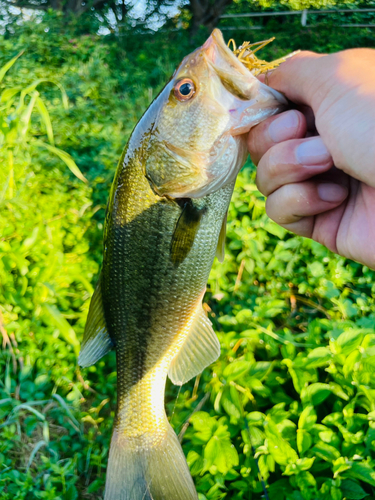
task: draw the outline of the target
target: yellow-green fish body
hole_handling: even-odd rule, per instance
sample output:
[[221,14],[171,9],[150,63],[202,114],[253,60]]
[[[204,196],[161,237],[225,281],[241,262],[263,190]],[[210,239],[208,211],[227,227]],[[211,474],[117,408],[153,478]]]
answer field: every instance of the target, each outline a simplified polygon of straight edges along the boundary
[[220,344],[202,307],[202,300],[215,253],[222,257],[227,211],[237,174],[246,157],[245,139],[242,134],[255,124],[279,110],[283,99],[253,78],[250,82],[247,72],[225,46],[217,29],[203,47],[184,59],[172,79],[150,107],[136,127],[120,161],[109,200],[105,227],[103,268],[91,304],[79,362],[83,367],[92,364],[114,346],[116,350],[118,395],[117,414],[112,439],[107,475],[105,500],[195,500],[197,496],[181,446],[167,419],[164,408],[164,391],[167,374],[175,384],[182,384],[198,374],[220,355]]
[[[178,441],[166,417],[164,406],[164,390],[168,369],[174,383],[183,383],[199,373],[219,356],[220,347],[202,308],[202,297],[215,254],[220,231],[233,189],[233,183],[204,198],[180,203],[154,194],[142,170],[141,162],[133,158],[123,166],[110,202],[106,225],[105,248],[101,285],[104,309],[110,335],[116,347],[118,374],[118,408],[112,447],[107,484],[107,497],[111,498],[111,490],[118,491],[117,479],[123,477],[116,472],[124,466],[121,460],[129,460],[129,454],[134,452],[134,460],[142,460],[142,454],[146,452],[145,483],[139,482],[139,498],[143,498],[147,482],[151,483],[152,498],[178,499],[195,498],[194,487],[185,463],[182,477],[180,465],[174,472],[176,454],[172,453],[173,460],[169,463],[163,459],[162,450],[168,447],[179,449]],[[178,223],[182,224],[184,216],[188,221],[197,216],[199,225],[187,256],[184,235],[178,231]],[[165,481],[169,486],[173,479],[175,491],[172,497],[169,488],[162,494]],[[180,480],[188,485],[189,496],[180,493]],[[183,346],[188,335],[194,337],[190,350]],[[146,466],[155,451],[155,465],[149,472]],[[178,247],[173,251],[174,238],[183,238],[176,242]],[[180,449],[177,456],[182,460]],[[138,447],[142,451],[137,455]]]

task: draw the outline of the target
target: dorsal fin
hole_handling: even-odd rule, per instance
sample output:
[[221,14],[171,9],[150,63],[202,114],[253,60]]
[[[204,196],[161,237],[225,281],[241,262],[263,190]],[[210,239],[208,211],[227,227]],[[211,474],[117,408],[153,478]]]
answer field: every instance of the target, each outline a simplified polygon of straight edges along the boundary
[[98,283],[91,300],[89,311],[85,328],[83,341],[78,359],[78,364],[82,367],[87,367],[92,365],[113,348],[113,344],[107,330],[104,313],[101,290],[101,281],[100,277]]
[[216,257],[218,258],[219,262],[223,262],[225,255],[225,246],[226,232],[227,218],[228,212],[226,212],[226,213],[223,220],[220,232],[216,251]]
[[181,385],[200,373],[209,365],[215,361],[220,356],[220,343],[213,329],[210,321],[204,311],[200,306],[194,320],[190,331],[181,349],[172,361],[169,369],[168,376],[175,385]]

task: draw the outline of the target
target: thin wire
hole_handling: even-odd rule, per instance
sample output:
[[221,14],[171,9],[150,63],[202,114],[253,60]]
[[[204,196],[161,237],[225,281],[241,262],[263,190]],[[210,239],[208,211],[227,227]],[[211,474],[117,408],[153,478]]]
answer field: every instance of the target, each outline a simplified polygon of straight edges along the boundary
[[179,388],[177,396],[175,400],[174,405],[170,419],[170,423],[172,426],[172,422],[176,407],[179,396],[181,391],[182,385],[180,385]]

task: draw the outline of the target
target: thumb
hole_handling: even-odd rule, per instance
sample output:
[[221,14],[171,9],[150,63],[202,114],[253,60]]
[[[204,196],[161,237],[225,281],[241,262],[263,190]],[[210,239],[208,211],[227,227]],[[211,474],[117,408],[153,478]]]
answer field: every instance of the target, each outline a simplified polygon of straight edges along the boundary
[[312,52],[303,51],[294,55],[288,59],[277,68],[268,74],[266,78],[266,83],[273,88],[281,92],[290,100],[297,104],[303,104],[309,106],[316,111],[327,94],[327,86],[329,85],[331,72],[329,65],[329,56],[317,54]]

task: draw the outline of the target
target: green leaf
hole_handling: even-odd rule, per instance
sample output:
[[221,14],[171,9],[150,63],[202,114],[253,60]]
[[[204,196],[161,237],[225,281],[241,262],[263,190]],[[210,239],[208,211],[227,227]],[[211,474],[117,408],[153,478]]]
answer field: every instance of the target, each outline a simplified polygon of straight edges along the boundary
[[76,488],[72,483],[67,489],[66,493],[64,497],[64,500],[77,500],[78,496],[78,493]]
[[26,469],[27,471],[29,470],[36,455],[41,448],[47,446],[47,443],[43,440],[41,440],[37,443],[36,443],[30,455],[27,465]]
[[322,263],[317,261],[308,265],[308,268],[313,277],[319,277],[325,275],[325,269]]
[[336,448],[321,441],[318,441],[311,449],[311,453],[323,459],[323,460],[332,462],[336,460],[340,457],[341,454]]
[[367,483],[375,487],[375,471],[373,467],[367,462],[350,462],[351,468],[345,472],[345,476],[349,476],[351,477]]
[[232,423],[236,424],[239,419],[240,419],[241,415],[240,409],[237,406],[233,400],[232,397],[230,390],[226,387],[223,393],[221,400],[221,404],[224,409],[229,416],[231,420],[231,424]]
[[347,355],[353,351],[361,344],[363,336],[362,330],[355,330],[353,329],[342,333],[334,343],[336,353],[341,354]]
[[263,425],[265,420],[266,416],[265,414],[258,411],[252,411],[254,412],[249,412],[246,416],[247,421],[249,426],[252,425]]
[[205,466],[205,470],[209,470],[214,465],[217,467],[218,471],[225,475],[232,467],[239,465],[239,457],[236,449],[228,437],[224,438],[214,435],[207,444],[204,450]]
[[342,492],[347,499],[350,500],[361,500],[367,496],[369,495],[367,494],[359,484],[349,479],[344,479],[341,484],[341,488]]
[[13,58],[4,65],[0,70],[0,81],[1,83],[3,79],[8,70],[12,67],[17,60],[23,53],[24,52],[23,50],[20,52]]
[[265,431],[267,439],[268,449],[277,464],[282,465],[286,465],[289,463],[294,463],[298,460],[298,456],[296,452],[290,445],[287,441],[283,439],[277,429],[276,424],[270,420],[268,420],[265,425]]
[[233,381],[245,375],[249,372],[253,364],[252,362],[240,360],[236,360],[226,366],[224,370],[223,375],[229,381]]
[[299,459],[295,462],[297,463],[289,464],[287,465],[283,475],[295,475],[300,473],[300,472],[309,470],[312,466],[315,460],[315,456],[311,458],[305,458]]
[[49,113],[43,101],[40,97],[37,97],[36,102],[37,107],[40,114],[43,120],[45,125],[48,138],[52,146],[54,146],[54,137],[52,125]]
[[361,360],[362,356],[362,354],[357,350],[355,350],[347,357],[343,366],[343,374],[347,379],[352,372],[356,364],[357,363]]
[[330,351],[327,347],[320,347],[313,350],[309,353],[307,357],[307,361],[305,365],[306,368],[314,368],[326,365],[330,360],[332,357],[332,355]]
[[338,459],[333,462],[333,466],[334,478],[336,478],[343,472],[351,468],[350,462],[344,457],[339,457]]
[[20,250],[22,253],[26,252],[34,245],[37,240],[38,235],[40,230],[40,226],[36,226],[33,230],[31,235],[26,238],[25,239],[22,244]]
[[83,175],[71,156],[64,151],[42,141],[38,140],[33,142],[34,145],[42,147],[48,150],[59,157],[68,167],[77,178],[86,183],[88,182],[86,178]]
[[190,421],[193,427],[196,432],[194,436],[202,443],[208,442],[211,438],[215,428],[217,427],[217,422],[214,418],[210,417],[208,413],[202,411],[198,411],[190,417]]
[[79,430],[80,425],[79,423],[73,415],[69,407],[66,402],[60,395],[56,393],[52,397],[59,402],[60,406],[65,409],[66,412],[74,428],[79,432],[80,428]]
[[281,239],[283,239],[287,233],[288,232],[284,228],[270,220],[269,220],[265,223],[264,228],[265,230]]
[[0,102],[5,102],[9,101],[13,97],[22,90],[22,87],[12,87],[14,88],[5,89],[1,94]]
[[55,306],[44,304],[43,308],[52,322],[60,332],[65,341],[73,347],[76,355],[78,356],[80,348],[80,343],[77,337],[75,332],[67,320],[63,317],[61,313]]
[[297,432],[297,447],[300,454],[303,455],[311,446],[313,441],[312,437],[309,432],[304,429],[298,429]]
[[190,450],[187,456],[187,462],[192,476],[194,476],[200,474],[203,469],[204,464],[204,460],[203,459],[196,451],[192,450]]
[[303,429],[310,430],[316,422],[317,418],[315,410],[313,406],[309,405],[303,410],[299,418],[298,425],[298,429]]
[[301,393],[301,397],[302,401],[310,401],[313,406],[317,406],[320,404],[331,394],[332,390],[329,384],[319,383],[314,383],[303,389]]
[[22,114],[20,118],[20,135],[21,139],[24,139],[28,131],[29,126],[32,112],[36,103],[36,100],[39,94],[39,93],[35,91],[31,96],[31,98],[28,105],[26,109]]
[[350,399],[348,395],[347,395],[339,384],[332,382],[329,385],[330,389],[332,392],[332,393],[348,402],[349,398]]

